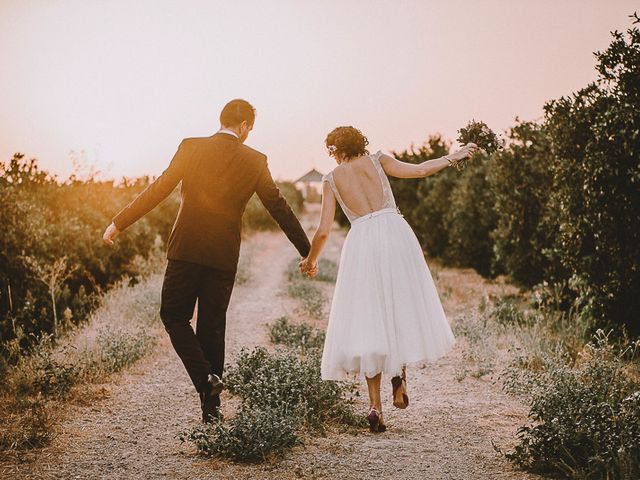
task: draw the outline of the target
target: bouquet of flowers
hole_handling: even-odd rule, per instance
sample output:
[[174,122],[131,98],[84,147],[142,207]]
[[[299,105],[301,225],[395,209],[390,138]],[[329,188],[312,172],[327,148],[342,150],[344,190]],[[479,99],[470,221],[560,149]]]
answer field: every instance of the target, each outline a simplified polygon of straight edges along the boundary
[[[473,143],[483,150],[489,155],[503,148],[504,144],[503,140],[487,126],[484,122],[472,120],[464,127],[458,130],[459,135],[457,141],[462,145],[469,143]],[[456,163],[456,167],[459,171],[465,166],[466,160],[462,160]]]

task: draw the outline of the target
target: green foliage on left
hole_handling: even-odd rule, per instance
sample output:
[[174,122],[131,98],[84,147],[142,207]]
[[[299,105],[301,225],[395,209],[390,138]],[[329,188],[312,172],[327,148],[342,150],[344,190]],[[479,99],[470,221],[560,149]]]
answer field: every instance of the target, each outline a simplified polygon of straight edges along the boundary
[[[81,180],[73,176],[61,183],[38,167],[36,160],[25,160],[23,154],[16,154],[8,163],[0,163],[0,220],[4,230],[0,238],[0,372],[16,362],[43,334],[56,333],[59,318],[64,328],[82,323],[97,306],[99,296],[110,286],[125,276],[134,283],[147,272],[141,269],[152,250],[162,250],[174,223],[180,200],[177,188],[167,199],[120,235],[113,247],[104,246],[101,235],[113,216],[151,182],[147,177],[124,181],[117,185],[112,181]],[[248,232],[278,226],[255,197],[250,203],[243,218],[244,229]],[[302,211],[302,197],[291,183],[282,183],[279,188],[296,212]]]
[[[174,193],[156,209],[121,235],[113,248],[106,247],[101,240],[103,232],[114,214],[125,205],[148,184],[149,179],[141,179],[116,186],[113,181],[79,180],[73,177],[62,184],[38,168],[35,160],[26,161],[22,155],[16,154],[8,164],[0,164],[0,221],[3,225],[3,233],[0,237],[0,356],[8,357],[8,363],[15,363],[20,355],[44,333],[54,333],[54,318],[63,319],[66,327],[83,322],[96,306],[99,295],[109,286],[124,276],[136,279],[140,273],[137,267],[140,258],[147,258],[158,238],[167,238],[177,211],[179,199]],[[19,348],[8,348],[11,341]]]

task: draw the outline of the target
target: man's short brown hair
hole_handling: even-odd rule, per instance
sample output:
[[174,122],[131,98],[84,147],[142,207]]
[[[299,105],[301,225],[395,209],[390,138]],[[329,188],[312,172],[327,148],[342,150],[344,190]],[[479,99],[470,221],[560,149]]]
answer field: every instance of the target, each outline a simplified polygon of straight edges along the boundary
[[221,125],[229,127],[234,127],[245,121],[252,126],[255,120],[255,108],[248,102],[242,99],[234,99],[227,103],[220,113],[220,121]]

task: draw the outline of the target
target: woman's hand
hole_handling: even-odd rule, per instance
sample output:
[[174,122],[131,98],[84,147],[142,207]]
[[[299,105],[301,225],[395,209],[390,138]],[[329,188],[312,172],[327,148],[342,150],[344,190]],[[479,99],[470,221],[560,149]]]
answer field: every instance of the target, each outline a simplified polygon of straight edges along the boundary
[[474,143],[467,143],[460,149],[452,154],[448,155],[451,160],[455,162],[466,159],[470,159],[476,154],[478,150],[478,146]]
[[301,274],[305,275],[305,274],[312,278],[316,276],[318,272],[318,266],[317,262],[311,263],[307,257],[300,260],[299,266]]

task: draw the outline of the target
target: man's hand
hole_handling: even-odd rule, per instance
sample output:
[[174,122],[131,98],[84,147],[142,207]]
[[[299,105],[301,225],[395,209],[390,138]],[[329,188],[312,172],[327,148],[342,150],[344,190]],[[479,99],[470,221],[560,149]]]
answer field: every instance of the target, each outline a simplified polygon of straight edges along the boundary
[[305,274],[312,278],[316,276],[318,272],[318,264],[309,262],[308,256],[300,260],[299,266],[301,274],[305,275]]
[[114,244],[114,240],[115,238],[120,232],[117,228],[114,223],[111,223],[107,228],[104,233],[103,236],[103,241],[108,245],[112,245]]

